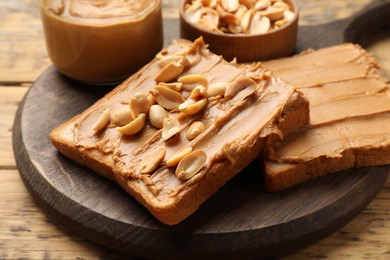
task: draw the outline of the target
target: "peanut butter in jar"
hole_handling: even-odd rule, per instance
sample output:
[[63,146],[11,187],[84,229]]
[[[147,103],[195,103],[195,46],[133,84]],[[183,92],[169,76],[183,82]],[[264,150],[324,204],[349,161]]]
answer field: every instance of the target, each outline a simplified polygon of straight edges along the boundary
[[92,84],[108,84],[120,82],[152,60],[157,52],[161,50],[163,41],[161,6],[161,0],[41,0],[40,7],[48,53],[55,67],[63,74],[73,79]]

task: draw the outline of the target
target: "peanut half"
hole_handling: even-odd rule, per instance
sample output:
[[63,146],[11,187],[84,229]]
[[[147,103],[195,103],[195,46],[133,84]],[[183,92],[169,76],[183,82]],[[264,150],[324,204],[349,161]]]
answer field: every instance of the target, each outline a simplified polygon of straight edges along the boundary
[[208,30],[213,31],[219,31],[219,17],[218,12],[214,9],[209,7],[205,7],[203,10],[203,12],[202,16],[198,22],[196,23],[207,28]]
[[240,27],[241,25],[242,31],[244,33],[248,32],[249,28],[252,19],[253,13],[254,15],[254,10],[252,9],[248,9],[243,15],[239,23]]
[[213,97],[220,96],[224,96],[225,91],[229,83],[225,82],[217,82],[210,84],[207,90],[208,96]]
[[203,132],[207,129],[206,128],[203,122],[199,121],[194,121],[190,126],[186,134],[186,138],[189,140],[193,140],[194,139],[198,136]]
[[202,150],[197,150],[188,154],[181,159],[176,169],[175,173],[179,180],[187,180],[191,178],[200,171],[203,167],[207,160],[207,156],[205,152]]
[[256,3],[258,1],[256,0],[240,0],[241,3],[249,9],[252,9]]
[[164,160],[166,152],[166,148],[163,146],[158,146],[147,153],[141,163],[140,167],[140,171],[141,173],[145,173],[147,174],[152,172],[160,166],[162,161]]
[[221,27],[224,24],[228,24],[233,23],[235,22],[235,18],[234,14],[229,12],[224,9],[220,3],[219,2],[216,6],[216,10],[219,16]]
[[197,100],[206,98],[207,100],[208,96],[207,88],[201,85],[198,85],[191,91],[190,98],[193,99]]
[[147,98],[149,105],[149,107],[156,103],[156,101],[150,92],[148,95],[147,93]]
[[130,99],[129,105],[132,116],[132,118],[137,118],[139,114],[144,113],[142,114],[147,114],[149,109],[149,102],[146,94],[140,92],[136,92]]
[[111,119],[112,119],[112,123],[116,125],[117,126],[123,126],[129,123],[133,120],[132,114],[130,110],[130,107],[126,105],[112,112]]
[[157,83],[164,82],[169,82],[175,79],[176,78],[183,72],[184,68],[183,64],[179,62],[174,61],[169,63],[164,67],[162,68],[155,78],[155,80]]
[[185,101],[184,97],[178,92],[171,89],[162,85],[157,85],[155,88],[150,91],[151,94],[159,105],[167,109],[171,110],[176,108]]
[[178,81],[179,82],[183,84],[182,89],[189,92],[190,91],[192,91],[196,86],[201,85],[207,88],[208,86],[208,81],[203,75],[199,74],[191,74],[179,78]]
[[173,90],[178,92],[181,91],[182,87],[183,84],[178,82],[166,83],[162,82],[157,85],[159,85],[165,87],[166,87]]
[[215,7],[219,0],[200,0],[201,3],[205,6],[211,7]]
[[239,0],[222,0],[220,1],[223,8],[228,12],[232,13],[236,11],[239,7],[240,3],[239,4]]
[[163,127],[163,123],[164,119],[168,117],[168,113],[166,111],[162,106],[158,105],[152,105],[149,110],[149,120],[152,125],[153,126],[160,129],[161,128]]
[[263,10],[264,10],[271,6],[271,1],[269,0],[260,0],[255,3],[254,8],[256,11]]
[[169,167],[173,167],[177,165],[183,157],[192,152],[192,147],[186,147],[173,155],[167,159],[166,164]]
[[185,13],[190,22],[194,23],[198,22],[202,15],[202,11],[203,5],[201,2],[197,1],[193,1],[191,5],[188,5],[185,11]]
[[269,31],[271,27],[271,22],[269,18],[265,16],[262,16],[261,13],[257,12],[252,16],[252,18],[250,23],[249,30],[250,34],[260,34],[265,33]]
[[141,131],[143,128],[145,124],[146,115],[144,114],[139,114],[138,117],[129,123],[123,126],[119,127],[117,127],[117,130],[124,135],[133,135]]
[[179,106],[178,108],[183,114],[188,115],[193,115],[199,112],[205,107],[208,102],[208,98],[204,98],[197,101],[193,99],[189,99],[180,105]]
[[[241,98],[243,99],[254,92],[256,88],[256,82],[252,79],[248,77],[241,77],[230,84],[226,89],[225,93],[225,97],[230,99],[237,96],[240,93],[240,95],[241,96],[244,94],[244,97]],[[241,94],[240,92],[244,92],[242,93]]]
[[98,131],[102,130],[110,121],[110,109],[108,108],[106,108],[101,114],[97,121],[96,122],[93,126],[93,130]]
[[263,11],[260,12],[260,13],[264,18],[264,16],[269,18],[271,22],[279,21],[277,20],[283,19],[284,8],[280,7],[271,6],[269,7]]
[[168,118],[164,118],[163,122],[162,135],[162,139],[165,141],[169,139],[179,132],[180,132],[180,126],[181,128],[179,121],[174,117],[170,115]]
[[173,62],[177,62],[183,65],[184,68],[188,67],[190,64],[190,63],[187,57],[179,55],[168,55],[170,56],[165,56],[160,59],[158,63],[161,68],[163,68],[169,64],[169,63]]

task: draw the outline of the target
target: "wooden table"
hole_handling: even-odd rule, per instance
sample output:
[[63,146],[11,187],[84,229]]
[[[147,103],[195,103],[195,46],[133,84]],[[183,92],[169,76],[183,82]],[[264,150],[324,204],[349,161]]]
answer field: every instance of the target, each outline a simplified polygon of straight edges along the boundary
[[[13,120],[18,106],[26,92],[36,79],[51,63],[47,56],[37,4],[36,0],[1,0],[0,5],[0,161],[0,259],[94,259],[121,258],[118,254],[99,247],[65,229],[58,226],[45,216],[32,200],[20,179],[13,154],[11,141]],[[367,208],[352,221],[337,232],[318,242],[279,258],[280,259],[316,259],[320,258],[341,259],[390,259],[390,178],[380,192]],[[321,0],[317,1],[299,0],[298,4],[301,10],[300,25],[307,25],[319,24],[347,17],[363,8],[371,0],[350,0],[338,1]],[[367,48],[376,55],[383,69],[382,75],[386,77],[390,74],[390,38],[386,37]],[[177,0],[163,0],[165,17],[173,18],[178,17]]]

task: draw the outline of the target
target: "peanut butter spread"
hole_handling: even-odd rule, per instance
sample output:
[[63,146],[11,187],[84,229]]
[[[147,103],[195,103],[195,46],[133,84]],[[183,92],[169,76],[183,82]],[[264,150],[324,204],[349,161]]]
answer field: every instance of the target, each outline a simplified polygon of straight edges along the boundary
[[158,2],[154,0],[141,0],[143,1],[127,0],[46,0],[47,12],[57,16],[65,17],[68,20],[74,20],[75,22],[101,24],[111,23],[117,20],[123,20],[123,18],[132,19],[138,19],[157,6]]
[[[337,45],[314,52],[310,51],[293,57],[264,63],[264,66],[274,71],[275,75],[279,76],[300,89],[310,101],[310,123],[305,127],[288,136],[284,140],[269,151],[267,161],[299,163],[320,158],[341,158],[346,151],[355,151],[365,149],[378,148],[390,145],[390,93],[389,86],[375,74],[378,67],[374,59],[358,46],[350,44]],[[355,164],[358,165],[357,158]]]
[[[113,163],[115,172],[127,180],[142,180],[153,197],[160,201],[169,201],[179,197],[181,192],[198,183],[203,178],[208,178],[213,167],[221,167],[222,162],[236,172],[245,167],[244,162],[255,158],[260,148],[258,139],[278,131],[273,122],[279,118],[284,106],[295,90],[280,80],[274,78],[258,64],[252,66],[226,62],[220,57],[209,52],[202,40],[198,39],[192,45],[185,41],[177,41],[159,53],[154,60],[116,89],[114,93],[81,114],[73,130],[75,143],[80,150],[94,150],[105,155]],[[184,89],[187,85],[183,83],[180,93],[187,101],[195,96],[201,101],[206,99],[206,105],[198,112],[191,114],[181,105],[177,108],[166,110],[173,123],[175,118],[179,123],[179,128],[173,136],[164,140],[165,125],[161,130],[150,123],[148,115],[142,130],[133,135],[127,135],[118,131],[118,127],[111,120],[102,130],[94,131],[93,126],[102,116],[103,112],[108,108],[112,115],[124,107],[128,107],[133,97],[138,93],[153,94],[158,104],[164,104],[165,100],[158,95],[169,98],[164,94],[162,86],[179,81],[185,82],[185,76],[208,79],[208,94],[203,93],[198,81],[195,85],[200,91]],[[170,67],[160,65],[165,59],[176,59],[180,57],[186,60],[187,66],[181,73],[169,82],[156,83],[156,75]],[[172,160],[167,160],[183,150],[198,151],[194,156],[195,160],[181,160],[178,166],[167,166]],[[191,124],[196,121],[203,123],[205,127],[195,139],[188,140],[186,134]],[[192,162],[201,164],[199,170],[188,178],[177,177],[177,168],[183,167],[189,170],[183,173],[190,173],[195,166],[187,164]],[[226,84],[227,88],[224,94],[213,95],[210,89]],[[215,181],[219,178],[214,175]]]

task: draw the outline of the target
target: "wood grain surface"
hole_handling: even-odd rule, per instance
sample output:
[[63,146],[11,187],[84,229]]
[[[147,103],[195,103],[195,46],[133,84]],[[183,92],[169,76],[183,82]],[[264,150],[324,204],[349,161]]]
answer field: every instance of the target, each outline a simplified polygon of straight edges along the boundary
[[[90,243],[71,232],[56,225],[42,213],[41,209],[35,205],[20,179],[13,156],[11,141],[13,119],[18,105],[31,84],[47,67],[50,63],[47,56],[44,44],[36,0],[5,0],[0,2],[0,13],[2,21],[0,27],[0,161],[0,259],[100,259],[121,258],[114,253]],[[390,252],[390,181],[389,179],[374,200],[355,219],[338,231],[316,243],[279,258],[280,259],[317,259],[321,258],[338,259],[388,259]],[[299,0],[298,3],[301,10],[300,24],[305,25],[321,24],[349,17],[353,14],[362,10],[370,0],[353,0],[337,1],[321,0],[317,1]],[[389,58],[389,34],[385,32],[380,38],[365,47],[378,58],[382,67],[383,75],[387,75],[390,70]],[[175,0],[163,0],[165,17],[172,18],[178,17]]]

